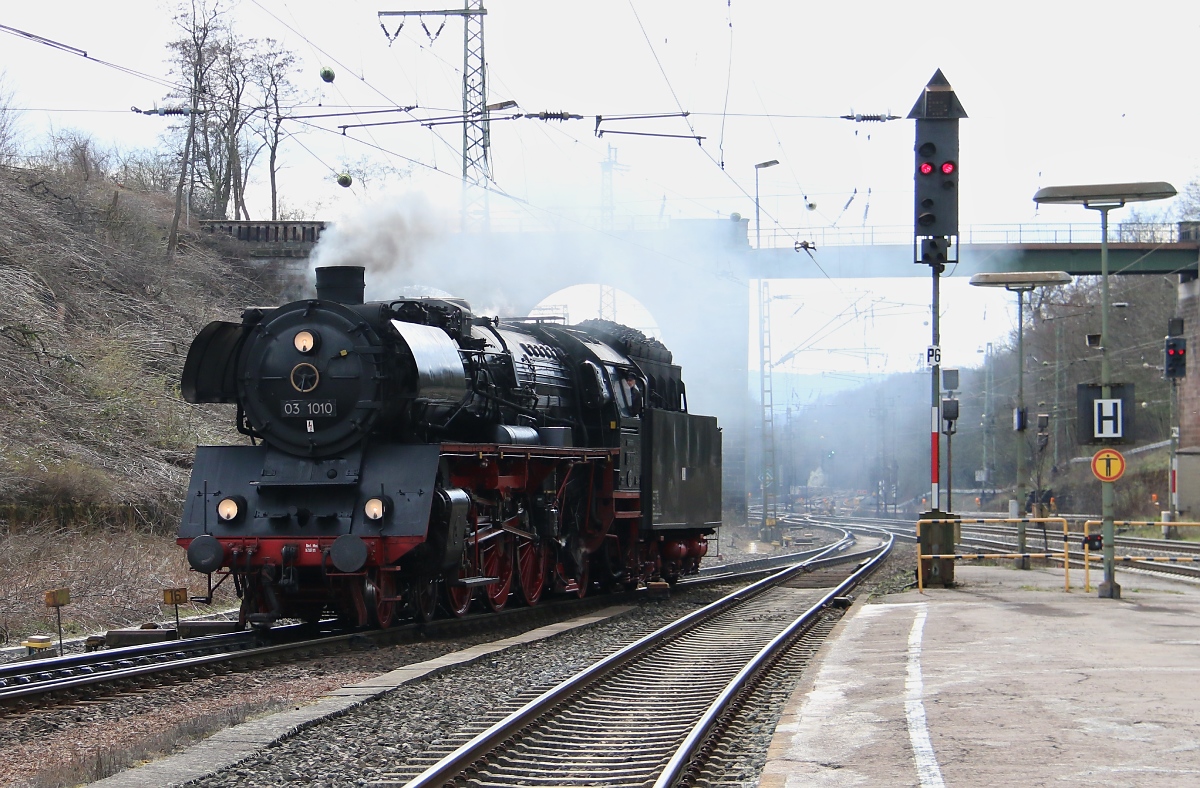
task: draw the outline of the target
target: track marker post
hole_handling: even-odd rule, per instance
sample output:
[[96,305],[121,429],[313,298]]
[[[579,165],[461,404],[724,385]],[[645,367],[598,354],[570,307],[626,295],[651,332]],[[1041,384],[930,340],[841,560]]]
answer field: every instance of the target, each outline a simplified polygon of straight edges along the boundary
[[173,605],[174,607],[176,630],[176,638],[178,635],[180,622],[179,615],[179,605],[188,603],[188,588],[169,588],[163,590],[164,605]]
[[62,623],[61,620],[61,608],[70,603],[70,593],[68,588],[45,591],[45,606],[55,608],[57,622],[59,645],[59,656],[64,656]]

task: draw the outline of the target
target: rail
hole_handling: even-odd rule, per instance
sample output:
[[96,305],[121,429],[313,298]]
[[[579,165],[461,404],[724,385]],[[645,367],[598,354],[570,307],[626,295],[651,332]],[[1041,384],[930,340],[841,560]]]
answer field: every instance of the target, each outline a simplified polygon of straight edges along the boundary
[[[467,765],[476,764],[477,769],[482,759],[548,711],[619,669],[633,662],[658,646],[736,606],[758,596],[786,580],[825,562],[846,561],[845,556],[836,556],[840,544],[827,547],[823,552],[827,557],[817,558],[785,569],[704,607],[644,637],[597,662],[548,691],[471,739],[406,783],[407,788],[431,788],[453,783]],[[692,743],[696,737],[686,735],[685,743]],[[832,597],[824,595],[821,602],[826,605]],[[862,572],[866,568],[860,565],[857,571]],[[686,763],[687,759],[680,756],[680,762]]]
[[[1069,562],[1070,558],[1068,520],[1060,517],[1048,518],[995,518],[963,519],[953,518],[921,519],[916,522],[917,550],[917,576],[919,593],[924,593],[923,559],[966,560],[1020,558],[1056,558],[1063,561],[1064,571],[1064,592],[1070,592]],[[1011,524],[1024,523],[1061,523],[1063,531],[1063,552],[1025,553],[972,553],[922,554],[920,538],[922,525],[945,524],[957,525],[964,524],[988,524],[991,523]]]
[[736,701],[737,696],[752,682],[753,678],[779,654],[801,629],[809,624],[821,610],[855,586],[863,576],[871,573],[890,554],[891,544],[890,540],[873,558],[861,565],[853,575],[831,590],[807,611],[776,636],[751,659],[726,686],[700,717],[683,742],[677,749],[654,783],[654,788],[669,788],[679,783],[689,765],[701,750],[706,740],[721,717]]

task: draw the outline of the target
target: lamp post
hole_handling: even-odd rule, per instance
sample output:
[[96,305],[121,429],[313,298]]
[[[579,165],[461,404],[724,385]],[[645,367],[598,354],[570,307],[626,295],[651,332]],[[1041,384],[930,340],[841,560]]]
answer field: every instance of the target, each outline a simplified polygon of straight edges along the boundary
[[777,165],[781,162],[777,160],[770,160],[755,164],[755,219],[756,241],[756,249],[761,248],[760,221],[759,182],[759,170]]
[[[1108,400],[1111,395],[1111,372],[1108,352],[1109,340],[1108,326],[1109,296],[1108,267],[1108,214],[1110,210],[1122,207],[1129,202],[1151,201],[1173,197],[1177,192],[1171,184],[1164,182],[1129,183],[1046,187],[1039,190],[1033,197],[1036,204],[1077,204],[1101,213],[1101,241],[1100,248],[1102,288],[1100,349],[1101,353],[1101,397]],[[1114,543],[1114,491],[1112,482],[1102,482],[1102,530],[1104,579],[1099,588],[1098,597],[1120,599],[1120,587],[1115,580]]]
[[[1023,334],[1025,294],[1039,287],[1068,284],[1072,278],[1068,273],[1060,271],[1046,272],[1019,272],[981,273],[973,275],[969,281],[970,285],[988,287],[1001,287],[1018,294],[1018,344],[1017,348],[1018,364],[1018,386],[1016,408],[1014,412],[1013,428],[1017,436],[1015,501],[1010,501],[1010,517],[1025,519],[1019,514],[1022,510],[1026,495],[1026,483],[1024,463],[1026,447],[1023,433],[1026,427],[1024,396],[1024,375],[1025,359],[1023,345]],[[1024,554],[1026,550],[1026,527],[1023,521],[1017,524],[1017,553]],[[1023,569],[1029,568],[1028,558],[1016,558],[1016,567]]]

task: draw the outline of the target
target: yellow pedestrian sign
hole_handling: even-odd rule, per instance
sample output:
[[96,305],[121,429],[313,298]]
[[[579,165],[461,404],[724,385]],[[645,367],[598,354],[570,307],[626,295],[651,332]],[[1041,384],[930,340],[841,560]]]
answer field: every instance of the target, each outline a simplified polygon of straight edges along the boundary
[[1119,451],[1111,448],[1103,448],[1092,457],[1091,468],[1093,473],[1101,482],[1114,482],[1122,476],[1125,470],[1125,459]]

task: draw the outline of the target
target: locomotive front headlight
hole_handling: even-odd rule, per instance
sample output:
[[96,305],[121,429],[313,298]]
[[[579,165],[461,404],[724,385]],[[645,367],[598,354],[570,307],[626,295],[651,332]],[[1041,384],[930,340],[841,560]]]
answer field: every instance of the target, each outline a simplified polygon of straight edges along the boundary
[[391,511],[391,500],[385,496],[379,496],[369,499],[364,506],[364,513],[368,520],[379,522]]
[[224,498],[217,504],[217,512],[220,519],[224,522],[231,523],[240,521],[244,515],[246,507],[245,499],[240,496],[235,495]]
[[303,354],[307,354],[316,349],[318,342],[318,337],[314,332],[307,330],[302,330],[297,333],[294,338],[294,346],[297,351]]

